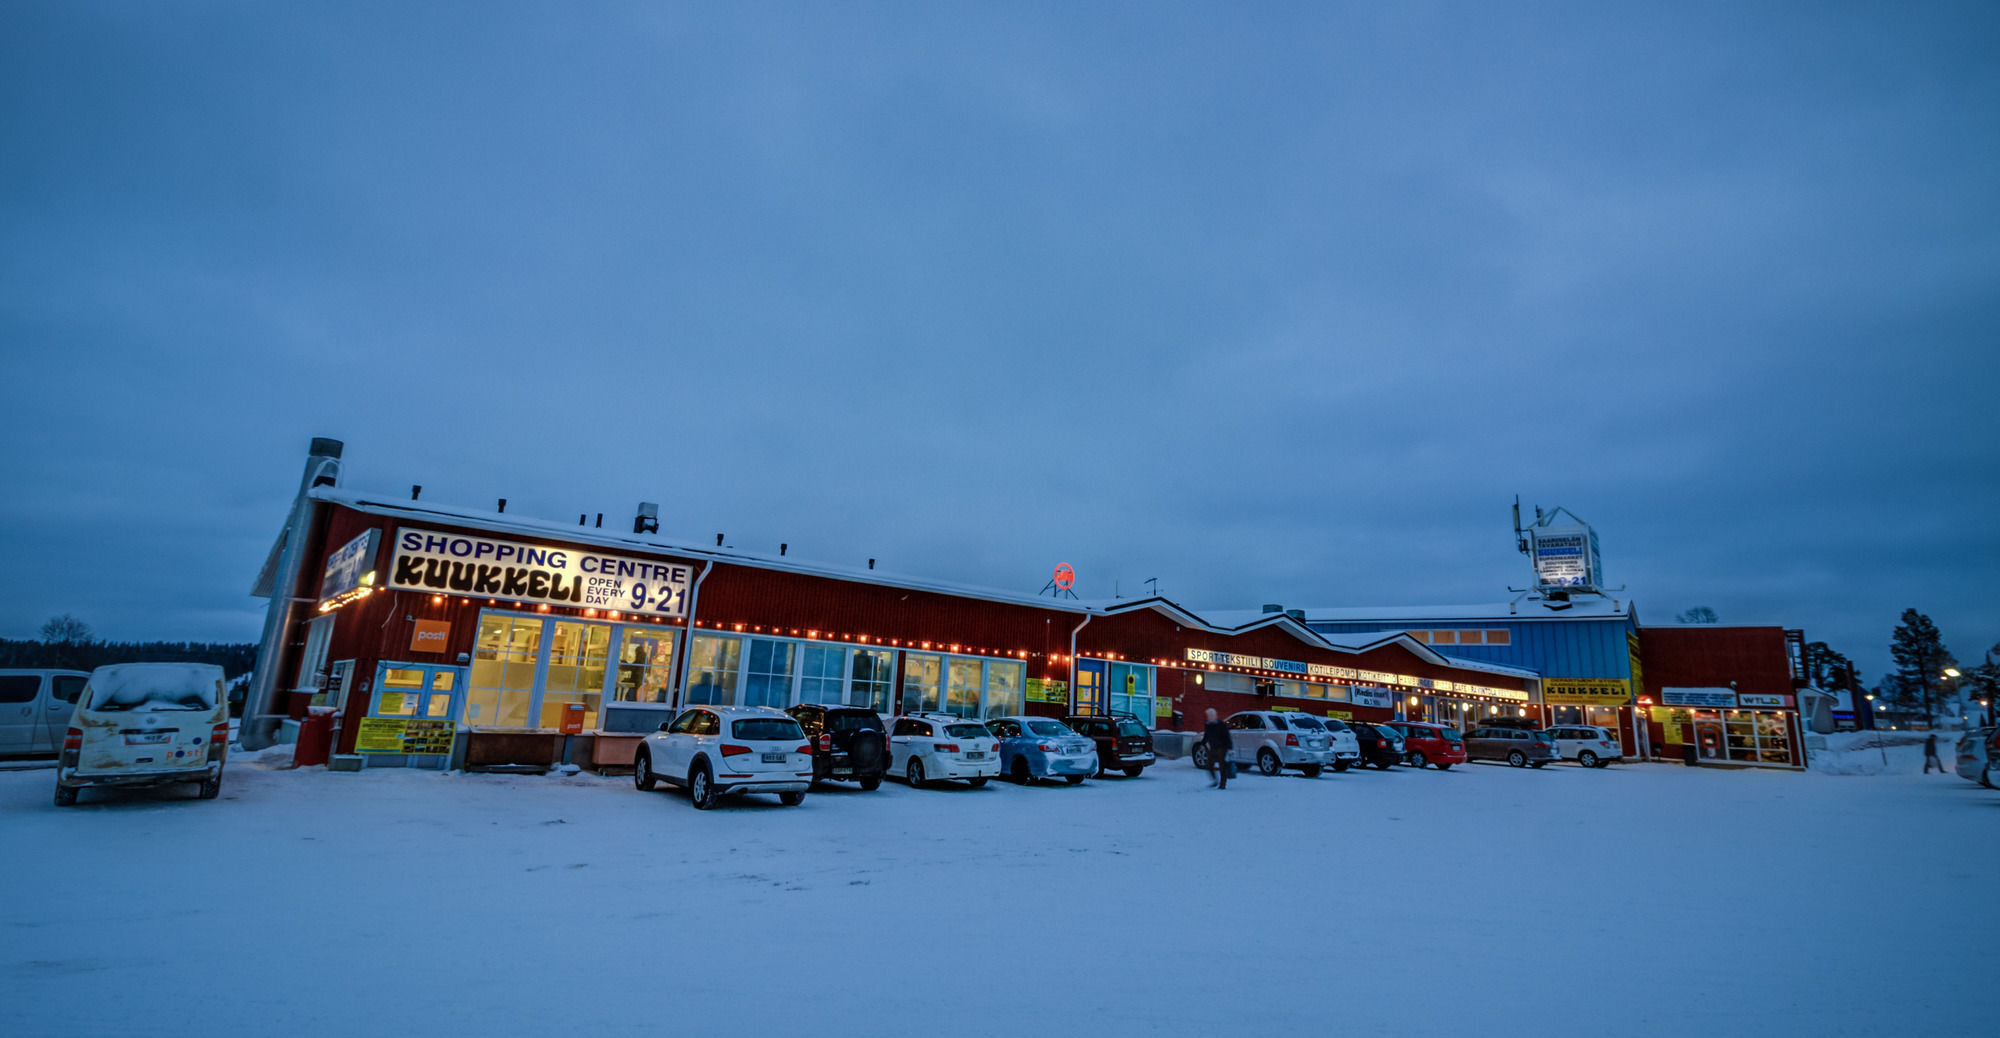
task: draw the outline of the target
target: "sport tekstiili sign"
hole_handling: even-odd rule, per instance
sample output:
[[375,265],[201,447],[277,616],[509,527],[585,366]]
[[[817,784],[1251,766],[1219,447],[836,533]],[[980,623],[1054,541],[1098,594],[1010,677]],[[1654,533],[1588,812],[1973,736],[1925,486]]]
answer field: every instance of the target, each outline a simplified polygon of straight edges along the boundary
[[398,533],[389,588],[597,608],[677,618],[685,615],[691,568],[687,564],[645,560],[475,536],[406,528]]

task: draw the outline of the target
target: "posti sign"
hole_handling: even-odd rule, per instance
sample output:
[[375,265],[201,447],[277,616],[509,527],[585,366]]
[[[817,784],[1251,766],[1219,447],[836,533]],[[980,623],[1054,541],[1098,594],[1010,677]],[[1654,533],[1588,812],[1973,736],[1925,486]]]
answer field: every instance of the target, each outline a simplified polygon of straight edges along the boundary
[[677,618],[684,616],[692,568],[685,563],[642,559],[484,537],[409,528],[397,532],[389,588],[598,608]]

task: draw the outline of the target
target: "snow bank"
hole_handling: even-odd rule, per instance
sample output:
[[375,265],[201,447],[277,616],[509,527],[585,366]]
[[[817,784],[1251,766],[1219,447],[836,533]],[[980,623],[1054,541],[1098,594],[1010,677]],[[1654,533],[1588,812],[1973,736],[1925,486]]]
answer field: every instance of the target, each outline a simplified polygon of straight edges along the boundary
[[[1830,775],[1857,776],[1888,775],[1923,775],[1924,747],[1929,732],[1877,730],[1833,733],[1823,736],[1827,748],[1808,750],[1808,762],[1810,770]],[[1950,774],[1954,763],[1956,742],[1961,732],[1937,732],[1939,757]]]

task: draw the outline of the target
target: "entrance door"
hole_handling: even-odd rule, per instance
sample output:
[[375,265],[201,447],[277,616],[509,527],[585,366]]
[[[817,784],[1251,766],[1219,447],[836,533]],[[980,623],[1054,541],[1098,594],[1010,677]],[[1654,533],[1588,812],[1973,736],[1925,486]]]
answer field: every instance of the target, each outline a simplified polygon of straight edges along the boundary
[[1694,723],[1699,760],[1725,760],[1724,743],[1724,726],[1720,719],[1697,719]]
[[459,713],[459,703],[462,693],[459,668],[411,663],[383,662],[379,667],[369,711],[371,717],[435,720],[457,720]]
[[1086,714],[1104,714],[1108,712],[1105,696],[1107,665],[1103,660],[1077,659],[1073,662],[1075,673],[1075,712]]

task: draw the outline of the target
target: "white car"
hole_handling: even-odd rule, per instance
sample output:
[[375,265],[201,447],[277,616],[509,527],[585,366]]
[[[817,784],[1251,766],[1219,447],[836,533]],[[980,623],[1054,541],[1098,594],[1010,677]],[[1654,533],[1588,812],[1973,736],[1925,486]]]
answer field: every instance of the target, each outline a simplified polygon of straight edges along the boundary
[[775,793],[786,807],[801,804],[814,776],[810,745],[795,719],[771,707],[725,707],[704,705],[689,708],[656,732],[648,734],[634,754],[634,785],[641,791],[651,791],[659,780],[686,788],[696,809],[713,808],[721,795],[736,793]]
[[219,795],[228,746],[229,720],[222,668],[210,663],[132,663],[96,668],[80,692],[59,753],[54,801],[57,806],[74,805],[81,789],[93,786],[145,787],[181,783],[199,783],[199,798],[212,799]]
[[1622,745],[1618,735],[1604,728],[1591,726],[1559,725],[1548,728],[1548,733],[1553,737],[1558,757],[1576,762],[1583,767],[1604,767],[1610,763],[1622,761]]
[[1345,722],[1337,718],[1288,713],[1292,726],[1298,727],[1300,718],[1319,724],[1327,734],[1332,755],[1331,765],[1336,772],[1343,772],[1359,764],[1361,760],[1359,737]]
[[993,732],[980,722],[945,714],[915,714],[896,717],[891,725],[889,743],[890,762],[888,774],[902,776],[915,789],[935,780],[965,780],[972,788],[978,788],[1000,773],[999,742]]
[[[1241,765],[1254,764],[1266,775],[1276,775],[1286,768],[1296,768],[1309,777],[1315,777],[1335,759],[1328,730],[1315,718],[1298,712],[1264,711],[1245,711],[1230,716],[1225,722],[1231,730],[1229,760]],[[1197,744],[1194,755],[1196,767],[1207,767],[1207,753],[1205,745]]]
[[1958,775],[1970,781],[1991,787],[1992,782],[1988,770],[1987,747],[1996,729],[1991,727],[1981,727],[1967,731],[1961,736],[1956,745],[1955,770]]

